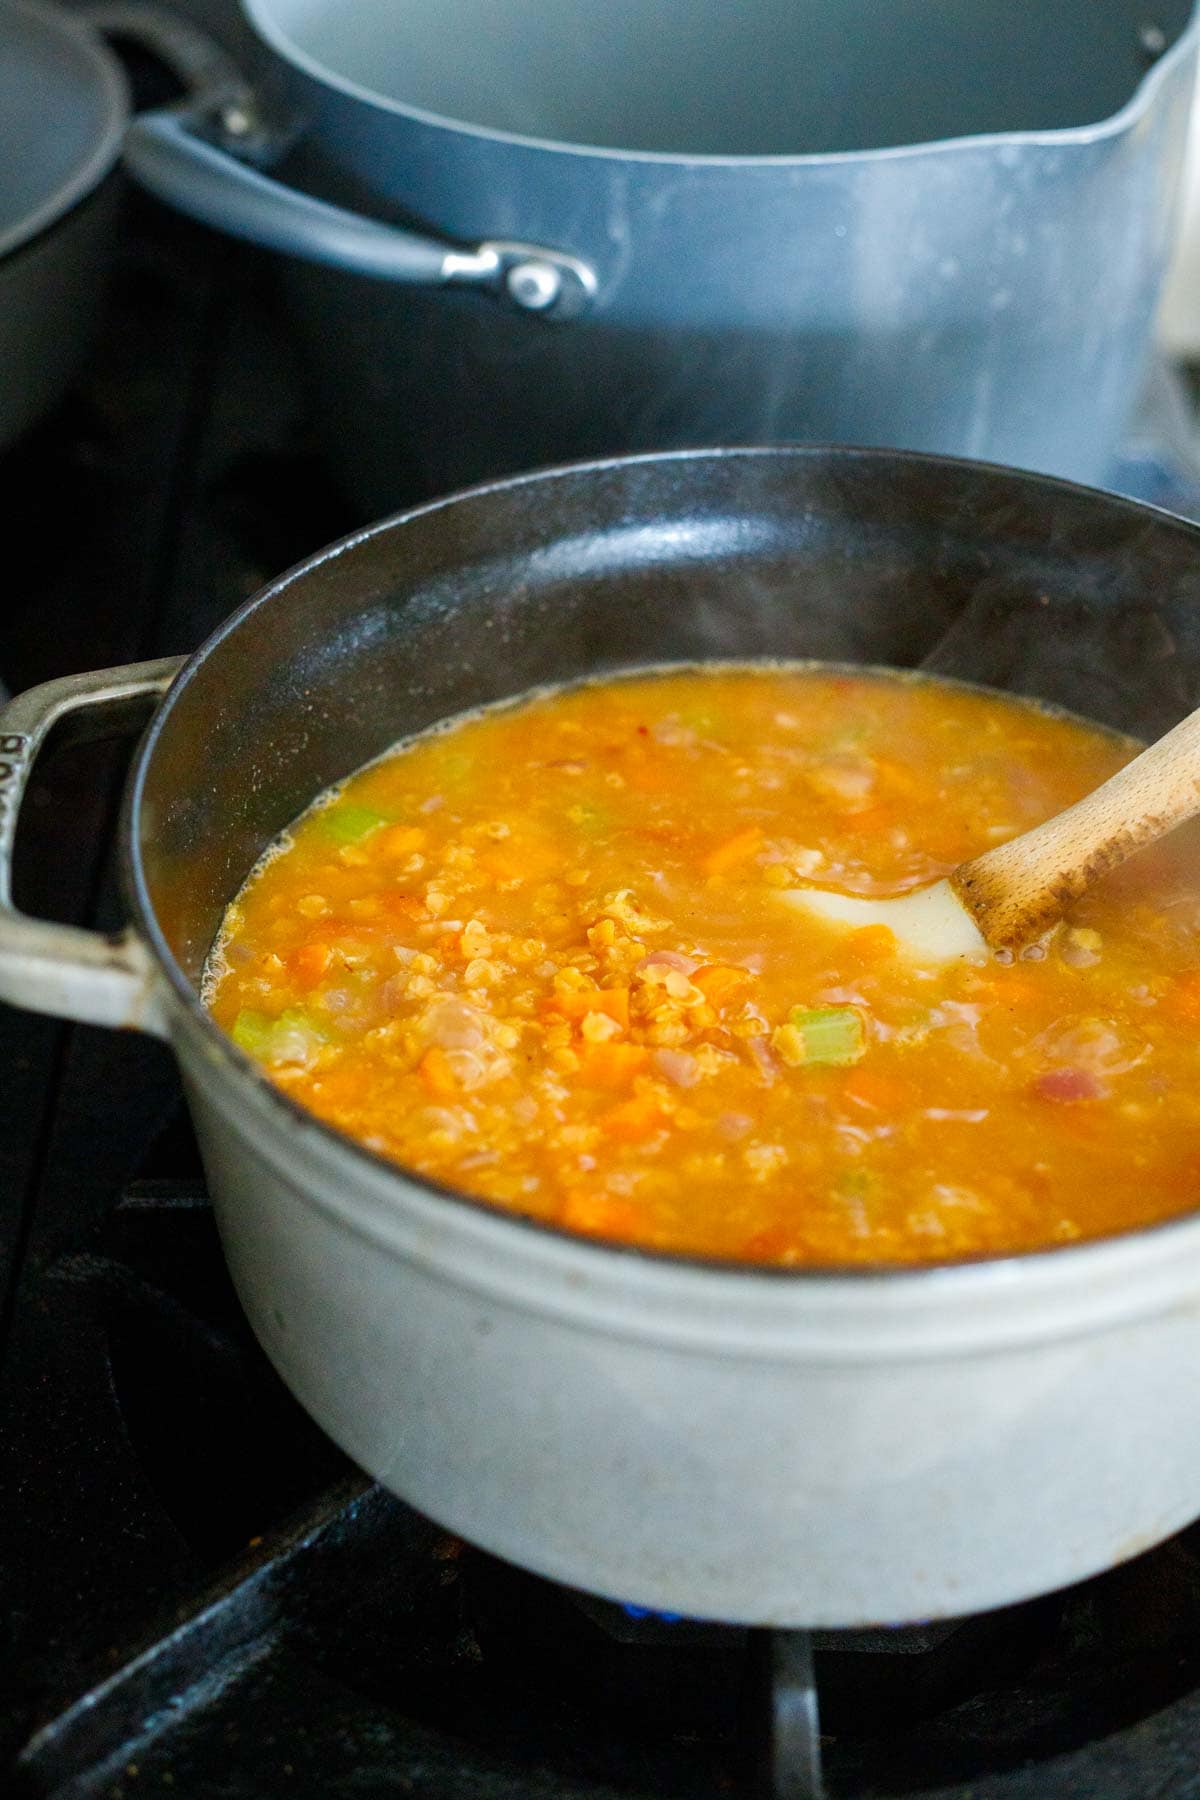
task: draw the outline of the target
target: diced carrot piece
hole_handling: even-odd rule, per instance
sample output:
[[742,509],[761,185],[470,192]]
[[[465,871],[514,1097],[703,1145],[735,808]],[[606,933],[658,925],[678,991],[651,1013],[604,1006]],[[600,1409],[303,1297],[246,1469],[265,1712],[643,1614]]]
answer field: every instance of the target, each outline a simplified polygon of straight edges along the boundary
[[614,1042],[591,1044],[580,1052],[580,1066],[577,1079],[587,1086],[616,1087],[626,1084],[644,1067],[649,1057],[649,1051],[645,1046]]
[[629,1201],[616,1196],[580,1191],[573,1191],[564,1196],[558,1221],[568,1229],[614,1238],[630,1237],[637,1229],[637,1212]]
[[846,822],[847,828],[859,834],[874,834],[888,829],[897,823],[901,816],[893,806],[883,803],[878,803],[847,815]]
[[865,1067],[856,1067],[844,1080],[842,1091],[846,1096],[870,1108],[885,1112],[897,1112],[912,1099],[912,1084],[900,1078]]
[[628,989],[617,989],[601,990],[605,1003],[604,1009],[605,1014],[624,1029],[628,1029],[630,997]]
[[518,881],[528,877],[528,868],[519,856],[504,846],[489,849],[478,857],[479,865],[492,880],[499,882]]
[[1087,1146],[1099,1143],[1112,1131],[1112,1108],[1102,1095],[1093,1102],[1081,1104],[1059,1104],[1054,1107],[1055,1129]]
[[875,756],[874,761],[877,777],[887,789],[906,798],[923,792],[922,781],[903,765],[886,758]]
[[869,963],[885,960],[896,953],[897,944],[894,932],[885,924],[876,924],[853,930],[847,937],[846,946],[859,960]]
[[977,996],[990,1006],[1011,1011],[1019,1010],[1035,1002],[1039,997],[1042,991],[1036,983],[1014,972],[1006,970],[988,982],[979,982],[973,992],[973,997]]
[[746,1238],[740,1247],[740,1254],[749,1260],[761,1262],[776,1262],[792,1242],[792,1231],[781,1225],[760,1228]]
[[1176,978],[1159,1002],[1160,1009],[1173,1018],[1191,1022],[1200,1022],[1200,971],[1191,971]]
[[427,834],[424,829],[416,826],[394,825],[379,833],[371,849],[387,859],[401,859],[413,854],[425,844]]
[[764,834],[761,827],[753,826],[740,831],[714,848],[703,858],[702,867],[709,876],[720,876],[740,862],[752,855],[762,842]]
[[326,942],[312,941],[299,947],[289,959],[289,966],[297,987],[305,991],[316,985],[328,968],[331,957],[331,948]]
[[428,919],[429,913],[424,901],[417,895],[396,891],[388,891],[380,895],[381,911],[387,916],[414,922],[422,922]]
[[621,1141],[637,1141],[650,1135],[664,1123],[667,1116],[653,1094],[640,1094],[602,1115],[599,1122],[609,1135]]
[[572,990],[555,994],[549,1002],[550,1007],[570,1019],[579,1020],[591,1012],[601,1012],[626,1030],[629,1024],[629,990],[625,988]]
[[510,838],[489,846],[479,854],[479,865],[495,880],[539,881],[551,876],[562,864],[562,854],[555,846],[536,836],[514,834]]
[[691,978],[695,986],[699,987],[711,1005],[718,1008],[752,981],[750,972],[734,965],[708,964],[695,971]]
[[421,1077],[431,1094],[439,1098],[455,1097],[459,1092],[459,1087],[445,1051],[438,1045],[433,1045],[425,1053],[418,1066]]

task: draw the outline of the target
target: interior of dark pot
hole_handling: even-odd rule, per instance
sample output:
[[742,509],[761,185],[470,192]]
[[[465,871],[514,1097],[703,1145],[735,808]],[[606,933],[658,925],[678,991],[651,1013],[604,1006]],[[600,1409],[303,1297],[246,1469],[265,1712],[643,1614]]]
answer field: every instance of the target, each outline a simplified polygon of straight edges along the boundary
[[758,0],[752,9],[731,7],[726,0],[410,0],[400,9],[386,0],[361,0],[343,7],[307,0],[247,0],[249,14],[266,36],[375,97],[502,132],[639,152],[734,156],[826,154],[995,132],[1046,131],[1103,121],[1127,104],[1156,54],[1178,39],[1192,13],[1192,0],[1057,0],[1040,5],[1014,0]]
[[1128,501],[1017,472],[889,452],[797,448],[695,452],[577,467],[498,483],[380,525],[285,576],[232,618],[199,654],[156,718],[141,751],[130,792],[133,906],[194,987],[223,910],[266,845],[322,790],[403,737],[442,718],[540,686],[648,662],[716,658],[813,658],[924,669],[1045,699],[1141,737],[1158,735],[1200,700],[1200,528]]

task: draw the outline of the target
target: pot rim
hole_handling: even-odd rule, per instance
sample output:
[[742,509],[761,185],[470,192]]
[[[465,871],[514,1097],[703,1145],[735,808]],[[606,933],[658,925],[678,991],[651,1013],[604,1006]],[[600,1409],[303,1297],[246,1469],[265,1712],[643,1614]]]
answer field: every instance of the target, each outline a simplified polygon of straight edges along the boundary
[[267,0],[242,0],[243,9],[253,28],[274,53],[322,87],[392,115],[483,142],[507,145],[559,156],[602,159],[616,163],[718,168],[835,166],[866,161],[877,162],[960,151],[971,146],[990,151],[999,146],[1089,146],[1131,130],[1178,65],[1194,53],[1200,33],[1200,0],[1196,0],[1187,22],[1173,43],[1152,63],[1126,102],[1108,118],[1079,126],[974,134],[852,151],[756,155],[736,155],[628,150],[614,147],[562,141],[483,126],[390,98],[326,66],[292,39],[268,9]]
[[[459,1224],[485,1248],[506,1244],[540,1248],[552,1264],[564,1253],[569,1260],[627,1281],[639,1271],[654,1289],[673,1274],[700,1283],[711,1301],[713,1289],[828,1295],[834,1308],[849,1295],[891,1293],[905,1312],[915,1292],[937,1296],[957,1309],[987,1294],[1001,1299],[1032,1279],[1032,1298],[1051,1298],[1078,1277],[1093,1290],[1079,1317],[1114,1310],[1104,1299],[1113,1277],[1129,1257],[1154,1280],[1168,1261],[1177,1290],[1192,1258],[1200,1266],[1200,1198],[1190,1211],[1095,1238],[998,1256],[982,1254],[911,1264],[868,1263],[784,1266],[662,1250],[591,1237],[492,1204],[385,1158],[319,1119],[276,1085],[215,1021],[166,943],[148,893],[136,830],[147,773],[176,697],[252,613],[285,597],[293,585],[364,543],[455,505],[519,487],[639,465],[750,458],[904,463],[940,467],[1102,499],[1109,510],[1156,518],[1194,540],[1200,561],[1200,525],[1162,508],[1060,478],[979,461],[875,446],[788,444],[709,447],[610,456],[556,465],[490,480],[407,508],[342,537],[280,574],[231,613],[187,659],[154,714],[135,754],[125,789],[120,832],[121,880],[136,928],[204,1051],[204,1059],[245,1090],[264,1124],[305,1140],[306,1151],[383,1200],[396,1215],[416,1197],[434,1218],[449,1201]],[[367,1221],[353,1200],[320,1201],[344,1222],[394,1246],[393,1219]],[[980,1341],[994,1342],[996,1321],[980,1318]],[[1115,1310],[1136,1313],[1146,1309],[1129,1293]],[[1200,1272],[1189,1285],[1200,1291]]]
[[128,88],[120,64],[82,20],[26,0],[4,0],[0,8],[0,23],[5,11],[18,15],[74,58],[80,78],[92,88],[100,115],[91,145],[66,176],[38,204],[0,232],[0,258],[15,253],[59,221],[97,187],[118,161],[130,111]]

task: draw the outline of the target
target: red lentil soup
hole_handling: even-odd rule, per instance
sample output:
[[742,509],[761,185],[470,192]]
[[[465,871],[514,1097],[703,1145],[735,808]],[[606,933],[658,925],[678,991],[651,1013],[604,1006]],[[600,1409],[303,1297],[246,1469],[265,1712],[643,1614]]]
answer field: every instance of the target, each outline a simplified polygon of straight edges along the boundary
[[645,671],[529,697],[410,740],[321,798],[261,861],[226,914],[204,990],[215,1017],[294,1100],[383,1157],[499,1206],[570,1230],[661,1250],[784,1265],[906,1263],[1030,1250],[1159,1220],[1193,1206],[1200,1181],[1200,899],[1196,834],[1181,832],[1105,881],[1048,940],[1014,961],[927,967],[907,959],[885,926],[846,932],[788,907],[780,890],[803,883],[882,897],[925,883],[1076,800],[1130,758],[1137,746],[1081,721],[983,690],[884,672],[767,664]]

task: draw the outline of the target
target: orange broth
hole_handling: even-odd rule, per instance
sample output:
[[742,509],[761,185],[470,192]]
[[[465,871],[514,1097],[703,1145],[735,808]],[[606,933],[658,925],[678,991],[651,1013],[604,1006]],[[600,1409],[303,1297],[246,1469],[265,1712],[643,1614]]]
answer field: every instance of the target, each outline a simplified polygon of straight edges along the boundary
[[320,799],[258,865],[224,919],[204,990],[215,1017],[295,1101],[382,1156],[464,1192],[555,1226],[656,1249],[785,1265],[905,1263],[1028,1250],[1144,1224],[1192,1207],[1200,1184],[1200,900],[1195,832],[1184,830],[1105,880],[1049,939],[1014,961],[929,969],[904,958],[886,927],[847,933],[788,908],[779,890],[804,883],[881,896],[926,883],[1078,799],[1136,752],[1133,742],[1009,697],[920,677],[766,663],[638,673],[529,697],[410,740]]

